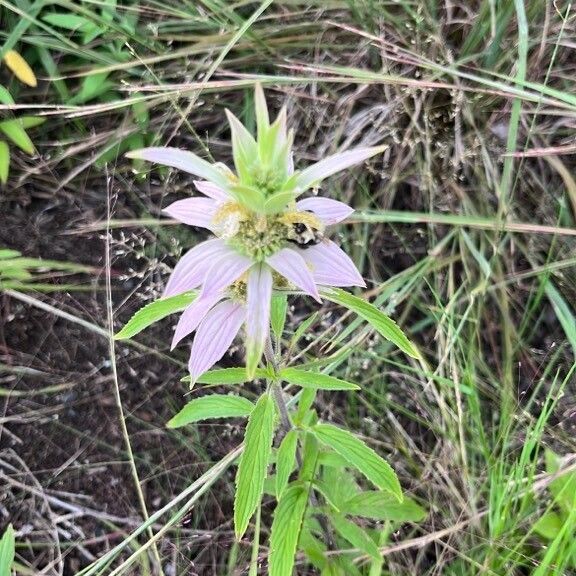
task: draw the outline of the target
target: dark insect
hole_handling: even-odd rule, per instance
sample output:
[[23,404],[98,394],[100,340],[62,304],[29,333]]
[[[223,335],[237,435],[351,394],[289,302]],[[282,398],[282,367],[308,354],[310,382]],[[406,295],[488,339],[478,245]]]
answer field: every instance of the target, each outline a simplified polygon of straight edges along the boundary
[[324,239],[324,235],[322,231],[313,227],[307,223],[301,222],[296,222],[292,224],[288,234],[287,239],[301,248],[305,249],[311,246],[319,244]]

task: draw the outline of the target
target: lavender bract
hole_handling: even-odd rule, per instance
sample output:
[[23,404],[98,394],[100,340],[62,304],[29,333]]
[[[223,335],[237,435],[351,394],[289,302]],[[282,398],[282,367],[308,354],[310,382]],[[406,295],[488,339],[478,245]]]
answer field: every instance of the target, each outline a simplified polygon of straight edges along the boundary
[[244,324],[246,335],[246,363],[248,376],[252,378],[260,361],[269,332],[271,299],[274,290],[297,289],[320,301],[319,286],[365,286],[363,279],[350,258],[333,242],[324,237],[326,227],[341,222],[354,211],[347,204],[327,198],[313,197],[297,200],[303,193],[328,176],[361,162],[382,151],[384,147],[362,148],[331,156],[301,171],[294,171],[292,156],[293,132],[286,129],[286,111],[284,107],[274,122],[270,123],[262,88],[257,84],[255,93],[257,128],[256,140],[234,115],[226,111],[231,128],[235,173],[223,164],[211,164],[190,152],[173,148],[148,148],[132,152],[128,156],[178,168],[204,179],[193,184],[205,196],[176,201],[164,210],[167,215],[188,225],[204,227],[217,237],[191,248],[177,264],[166,286],[164,297],[198,289],[198,297],[182,314],[175,331],[172,347],[195,330],[189,366],[192,383],[222,357]]

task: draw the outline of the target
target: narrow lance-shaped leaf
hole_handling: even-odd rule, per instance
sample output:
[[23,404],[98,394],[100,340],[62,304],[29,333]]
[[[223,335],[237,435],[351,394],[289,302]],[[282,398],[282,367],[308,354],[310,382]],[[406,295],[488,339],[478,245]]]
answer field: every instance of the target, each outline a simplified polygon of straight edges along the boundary
[[322,291],[322,296],[333,302],[341,305],[349,309],[367,321],[382,336],[394,344],[409,356],[419,359],[420,355],[416,348],[394,321],[373,305],[365,300],[340,289],[334,288],[328,288]]
[[371,556],[373,558],[379,560],[381,557],[377,545],[361,527],[348,520],[344,516],[337,514],[331,515],[331,521],[338,533],[355,547]]
[[296,186],[301,193],[327,177],[360,163],[377,154],[386,150],[387,146],[377,146],[379,147],[361,148],[335,154],[324,159],[303,170],[297,177],[296,182]]
[[254,408],[254,404],[245,398],[238,396],[219,394],[212,394],[191,401],[183,407],[181,411],[177,414],[167,423],[167,427],[172,428],[180,427],[192,423],[208,419],[221,418],[246,417],[250,415]]
[[3,104],[7,105],[11,105],[15,104],[15,102],[10,93],[4,86],[0,85],[0,103]]
[[401,486],[394,471],[388,463],[373,450],[358,438],[348,431],[329,424],[318,424],[311,429],[319,441],[331,448],[346,460],[378,487],[391,493],[401,502],[403,498]]
[[296,550],[308,499],[308,491],[301,486],[297,485],[289,488],[285,491],[275,511],[271,530],[270,543],[269,576],[292,576]]
[[135,313],[121,331],[114,336],[118,340],[131,338],[152,324],[173,313],[178,312],[184,309],[192,303],[196,297],[196,293],[189,292],[170,297],[157,300],[145,306]]
[[11,523],[9,524],[0,540],[0,576],[10,576],[12,572],[12,567],[15,555],[15,539],[14,530]]
[[288,483],[289,477],[294,469],[296,458],[296,454],[298,442],[298,432],[295,430],[290,430],[283,439],[278,450],[276,468],[276,496],[279,501]]
[[250,416],[246,430],[244,441],[245,445],[236,476],[236,490],[234,506],[234,516],[235,532],[238,539],[244,535],[250,520],[261,500],[271,452],[274,433],[275,409],[273,400],[269,394],[265,393],[260,398]]
[[34,154],[35,149],[33,144],[22,125],[21,121],[17,119],[0,122],[0,130],[4,135],[25,152],[29,154]]
[[41,125],[45,123],[47,118],[38,116],[23,116],[18,118],[19,121],[24,129],[34,128]]
[[277,339],[281,338],[283,333],[286,319],[287,309],[287,296],[284,294],[275,295],[273,294],[271,306],[271,325],[272,331]]
[[[254,376],[254,378],[249,378],[245,367],[236,367],[232,368],[218,369],[208,371],[197,378],[196,383],[200,384],[213,385],[219,384],[226,385],[233,385],[242,384],[256,378],[265,378],[274,376],[265,369],[256,369]],[[190,382],[192,378],[188,375],[181,379],[182,382]]]
[[298,386],[306,388],[329,390],[360,390],[359,386],[355,384],[324,374],[307,371],[295,368],[286,368],[281,370],[280,375],[281,379]]
[[9,172],[10,158],[10,153],[8,145],[4,141],[0,141],[0,182],[4,185],[7,181]]
[[426,517],[426,511],[412,499],[405,497],[402,502],[398,502],[397,499],[388,492],[375,490],[373,491],[367,491],[356,494],[346,501],[341,507],[341,511],[348,515],[370,518],[375,520],[405,522],[418,522],[422,520]]

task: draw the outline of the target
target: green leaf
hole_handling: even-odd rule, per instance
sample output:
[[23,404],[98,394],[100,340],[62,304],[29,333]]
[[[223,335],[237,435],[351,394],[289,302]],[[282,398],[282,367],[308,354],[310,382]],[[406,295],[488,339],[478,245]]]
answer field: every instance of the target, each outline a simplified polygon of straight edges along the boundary
[[422,521],[427,515],[426,511],[413,500],[405,496],[402,502],[400,502],[388,492],[380,491],[367,491],[355,495],[344,503],[341,508],[342,512],[348,515],[359,516],[376,520],[388,521],[407,522],[409,521],[416,522]]
[[[196,383],[210,385],[222,384],[223,385],[236,385],[245,383],[252,380],[247,377],[246,367],[233,367],[235,368],[217,369],[206,372],[196,379]],[[256,370],[254,378],[266,378],[271,376],[265,369],[259,368]],[[191,382],[191,377],[187,376],[182,378],[181,382]]]
[[0,576],[11,576],[11,571],[15,555],[15,539],[14,530],[11,523],[9,524],[0,540]]
[[18,119],[24,129],[34,128],[41,125],[45,123],[47,118],[38,116],[23,116]]
[[42,17],[42,20],[50,24],[50,25],[72,31],[84,31],[94,26],[92,22],[84,17],[66,12],[64,13],[53,12]]
[[418,351],[394,321],[383,313],[377,308],[365,300],[337,288],[330,288],[322,291],[321,295],[333,302],[341,305],[351,310],[364,319],[386,339],[390,341],[408,355],[419,360],[420,355]]
[[21,149],[28,154],[34,154],[35,149],[33,144],[22,125],[22,122],[18,119],[13,119],[0,122],[0,131],[4,133],[7,138],[8,138]]
[[6,184],[8,178],[10,162],[10,153],[8,145],[4,141],[0,141],[0,181],[2,184]]
[[6,105],[13,105],[16,103],[15,102],[10,93],[4,86],[0,85],[0,103]]
[[339,534],[356,548],[366,553],[376,560],[380,560],[381,558],[377,545],[362,528],[340,515],[331,515],[331,521],[334,527]]
[[269,576],[292,576],[295,556],[299,536],[308,500],[308,492],[302,486],[291,486],[284,493],[275,511],[271,530],[270,541]]
[[304,389],[300,394],[298,401],[298,409],[294,418],[294,422],[298,425],[302,425],[308,418],[309,413],[312,406],[315,400],[316,396],[316,389]]
[[311,429],[320,442],[330,447],[340,455],[378,487],[393,494],[400,503],[403,499],[402,490],[397,477],[390,465],[373,450],[365,444],[358,438],[349,432],[330,424],[318,424]]
[[244,439],[244,451],[241,457],[236,477],[236,490],[234,506],[234,518],[235,532],[238,539],[243,536],[254,513],[261,499],[272,447],[274,433],[275,409],[274,402],[270,394],[265,393],[260,398],[250,416]]
[[287,307],[287,295],[283,294],[276,294],[272,296],[271,313],[271,327],[275,336],[279,341],[282,336],[284,329],[286,319]]
[[534,524],[533,529],[539,535],[548,540],[554,540],[562,530],[564,523],[561,517],[556,512],[549,512],[540,517],[538,521]]
[[19,251],[10,249],[0,249],[0,260],[5,259],[9,259],[18,257],[22,254]]
[[107,72],[102,72],[89,75],[83,79],[80,89],[70,100],[69,104],[73,105],[82,104],[95,99],[107,92],[114,86],[114,83],[105,79],[110,74]]
[[186,404],[179,413],[174,416],[167,424],[167,428],[177,428],[192,423],[208,419],[219,418],[246,417],[250,415],[254,408],[254,404],[245,398],[238,396],[219,394],[213,394],[195,399]]
[[298,432],[295,430],[290,430],[285,436],[282,441],[278,450],[276,468],[276,497],[279,501],[288,483],[290,474],[294,471],[298,441]]
[[318,440],[315,435],[309,432],[305,432],[302,444],[302,464],[300,467],[298,475],[298,479],[305,482],[312,482],[315,476],[318,467],[319,447]]
[[145,306],[136,312],[120,332],[115,335],[115,339],[119,340],[131,338],[149,326],[169,315],[183,310],[191,304],[196,297],[196,293],[188,292],[174,296],[157,300]]
[[[570,472],[561,475],[553,480],[549,485],[549,489],[554,497],[554,501],[567,513],[570,514],[576,506],[576,472]],[[547,449],[545,455],[547,473],[554,474],[560,471],[560,458],[552,451]]]
[[307,371],[295,368],[285,368],[280,371],[280,378],[292,384],[305,388],[329,390],[357,390],[361,388],[358,385],[324,374]]

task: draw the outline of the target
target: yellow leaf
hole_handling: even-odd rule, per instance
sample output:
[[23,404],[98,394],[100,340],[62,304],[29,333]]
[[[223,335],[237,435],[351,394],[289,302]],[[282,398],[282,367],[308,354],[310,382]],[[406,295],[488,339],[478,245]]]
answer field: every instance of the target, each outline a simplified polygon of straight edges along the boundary
[[37,80],[34,73],[24,58],[17,52],[13,50],[9,50],[4,56],[4,60],[7,66],[20,81],[28,86],[35,87],[37,86]]

